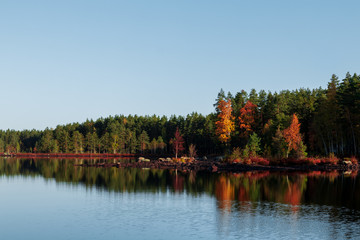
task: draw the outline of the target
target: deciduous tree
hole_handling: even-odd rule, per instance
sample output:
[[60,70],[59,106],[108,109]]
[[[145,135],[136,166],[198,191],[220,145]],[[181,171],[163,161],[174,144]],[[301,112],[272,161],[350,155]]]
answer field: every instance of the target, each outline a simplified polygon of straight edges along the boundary
[[161,153],[164,153],[166,145],[166,144],[161,136],[159,136],[157,140],[157,144],[159,149],[160,149]]
[[190,144],[189,147],[189,157],[192,158],[196,157],[197,153],[196,146],[194,144]]
[[297,116],[295,115],[297,114],[293,114],[291,123],[289,127],[288,128],[283,130],[283,135],[288,146],[287,155],[289,154],[291,150],[298,150],[299,147],[302,141],[301,139],[300,128],[300,124]]
[[216,133],[218,136],[220,141],[224,143],[228,142],[231,136],[231,132],[234,131],[234,117],[232,116],[232,112],[231,101],[230,99],[226,101],[221,99],[217,107],[218,109],[218,121],[216,121]]
[[240,129],[243,129],[242,136],[247,137],[254,129],[257,107],[258,106],[254,104],[250,101],[247,101],[247,102],[244,107],[240,109],[240,115],[239,117]]
[[156,139],[154,137],[150,143],[150,148],[152,153],[156,153],[158,147],[158,143]]
[[175,153],[175,158],[177,158],[179,153],[180,153],[185,149],[184,146],[184,141],[182,136],[179,130],[179,128],[177,128],[173,139],[170,140],[170,143],[173,147],[173,149]]

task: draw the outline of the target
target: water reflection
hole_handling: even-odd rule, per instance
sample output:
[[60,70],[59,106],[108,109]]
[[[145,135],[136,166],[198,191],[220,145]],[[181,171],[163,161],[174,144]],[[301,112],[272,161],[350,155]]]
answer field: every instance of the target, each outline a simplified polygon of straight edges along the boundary
[[[327,238],[353,238],[358,236],[360,219],[360,203],[359,178],[357,172],[340,173],[336,171],[330,172],[305,172],[301,173],[289,172],[257,172],[235,173],[182,172],[173,170],[107,168],[79,167],[74,165],[87,162],[94,164],[94,160],[75,159],[71,160],[55,159],[0,159],[0,176],[22,176],[41,177],[47,179],[54,179],[58,183],[65,183],[71,186],[83,186],[113,193],[157,193],[164,197],[170,192],[175,196],[180,196],[190,194],[195,200],[205,195],[215,200],[213,205],[216,206],[214,227],[222,240],[223,237],[267,238],[277,233],[276,238],[288,238],[288,234],[295,236],[304,236],[308,231],[313,233],[308,237],[320,236]],[[182,217],[185,222],[191,214],[196,214],[196,210],[193,209]],[[288,228],[282,236],[284,227]],[[101,161],[119,161],[110,159]],[[204,219],[209,218],[204,212]],[[192,201],[191,206],[198,203]],[[196,225],[201,226],[202,222]]]
[[[261,172],[227,173],[218,174],[203,172],[190,172],[186,173],[174,170],[108,168],[80,167],[73,165],[96,160],[72,159],[0,159],[0,174],[8,176],[16,175],[31,176],[40,176],[53,179],[57,181],[78,184],[83,184],[87,187],[96,187],[104,190],[120,192],[163,192],[169,189],[174,192],[185,192],[196,195],[206,193],[216,197],[219,210],[231,211],[235,201],[247,206],[248,202],[271,202],[289,204],[292,211],[296,212],[301,204],[314,204],[330,206],[345,207],[351,209],[360,209],[360,202],[359,179],[356,172],[342,174],[336,171],[330,172],[321,172],[317,171],[301,173],[293,172],[273,172],[265,171]],[[116,161],[111,159],[99,161]]]

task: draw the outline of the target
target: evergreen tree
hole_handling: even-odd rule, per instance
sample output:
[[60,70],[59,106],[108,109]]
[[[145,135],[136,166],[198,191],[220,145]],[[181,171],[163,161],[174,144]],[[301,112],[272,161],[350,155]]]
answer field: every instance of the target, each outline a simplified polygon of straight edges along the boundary
[[146,131],[142,131],[142,132],[139,137],[138,140],[140,145],[140,149],[141,153],[143,153],[148,149],[149,141],[149,137]]

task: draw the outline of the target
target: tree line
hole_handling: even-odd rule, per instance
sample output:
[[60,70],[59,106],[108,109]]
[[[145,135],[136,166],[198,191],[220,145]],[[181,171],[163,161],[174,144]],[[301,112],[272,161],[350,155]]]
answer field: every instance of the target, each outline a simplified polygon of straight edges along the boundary
[[274,93],[262,91],[257,92],[253,89],[249,94],[245,91],[237,92],[234,97],[230,92],[226,96],[223,90],[219,92],[215,106],[219,117],[216,123],[219,140],[228,148],[239,147],[243,149],[243,155],[247,151],[256,155],[258,151],[263,155],[268,156],[287,157],[291,154],[296,157],[306,156],[307,152],[314,156],[327,156],[332,154],[343,157],[360,156],[360,105],[360,78],[357,74],[351,75],[347,73],[344,79],[340,80],[333,74],[326,89],[301,89],[292,91],[286,90]]
[[111,153],[174,154],[175,134],[179,128],[178,134],[183,140],[180,146],[175,146],[186,154],[190,146],[200,155],[221,154],[238,149],[243,154],[257,154],[268,156],[286,157],[290,155],[302,155],[306,154],[326,156],[333,154],[340,156],[360,156],[360,77],[356,74],[348,74],[341,80],[333,74],[327,88],[287,90],[272,93],[262,90],[258,92],[253,88],[249,93],[243,90],[233,95],[220,90],[214,104],[215,111],[205,116],[196,112],[183,116],[154,116],[120,115],[64,125],[59,125],[54,129],[17,131],[13,130],[0,130],[0,152],[14,153],[19,152],[70,153]]
[[100,118],[96,120],[88,120],[82,123],[75,123],[64,125],[59,125],[54,129],[47,128],[43,131],[35,130],[30,130],[18,131],[12,130],[0,131],[0,152],[14,153],[22,152],[61,153],[115,153],[172,154],[174,137],[177,128],[181,130],[181,137],[184,145],[179,148],[182,150],[187,149],[192,143],[196,144],[196,148],[203,154],[209,154],[219,152],[216,149],[216,136],[213,135],[214,129],[214,113],[206,116],[196,113],[192,113],[185,117],[181,116],[162,117],[156,116],[119,115],[114,117]]

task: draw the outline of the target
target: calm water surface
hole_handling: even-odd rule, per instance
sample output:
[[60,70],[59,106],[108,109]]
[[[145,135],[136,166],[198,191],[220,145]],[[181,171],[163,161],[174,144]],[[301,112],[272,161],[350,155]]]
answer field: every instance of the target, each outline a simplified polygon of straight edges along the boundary
[[60,160],[0,159],[0,239],[241,239],[360,239],[360,197],[359,178],[355,172],[343,174],[338,172],[324,173],[319,172],[301,173],[279,173],[259,172],[235,174],[226,174],[193,172],[187,173],[163,170],[100,168],[89,168],[75,167],[74,163],[85,160]]

